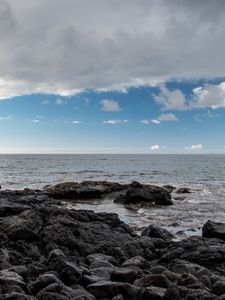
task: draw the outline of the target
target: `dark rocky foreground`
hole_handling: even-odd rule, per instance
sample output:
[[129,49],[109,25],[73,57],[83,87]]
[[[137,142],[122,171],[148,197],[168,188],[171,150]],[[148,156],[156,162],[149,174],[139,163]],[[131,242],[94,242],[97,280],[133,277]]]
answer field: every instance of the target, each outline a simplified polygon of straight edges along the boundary
[[141,203],[152,206],[172,204],[170,193],[174,188],[169,186],[162,188],[154,186],[143,186],[135,182],[129,185],[103,182],[86,182],[81,184],[69,183],[58,185],[52,188],[48,187],[42,190],[0,191],[0,299],[17,300],[85,300],[104,299],[123,300],[172,299],[177,300],[184,299],[188,300],[203,299],[225,299],[225,225],[208,221],[203,228],[203,237],[193,237],[177,242],[172,241],[172,235],[166,230],[151,224],[144,229],[141,236],[136,235],[134,231],[118,219],[118,215],[90,211],[66,209],[62,204],[66,201],[72,202],[78,199],[94,199],[110,197],[115,201],[125,205]]

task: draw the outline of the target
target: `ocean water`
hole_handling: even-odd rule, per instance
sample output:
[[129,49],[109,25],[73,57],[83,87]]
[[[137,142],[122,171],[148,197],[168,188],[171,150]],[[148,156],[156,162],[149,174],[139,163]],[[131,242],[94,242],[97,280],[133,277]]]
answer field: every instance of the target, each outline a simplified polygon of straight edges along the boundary
[[[92,209],[96,211],[105,211],[114,212],[118,214],[122,220],[139,230],[149,224],[154,223],[169,229],[178,237],[189,235],[196,235],[200,234],[202,225],[209,219],[225,223],[225,155],[0,155],[0,184],[3,189],[41,188],[46,185],[67,181],[100,180],[114,181],[125,183],[135,180],[144,183],[156,184],[160,185],[171,184],[177,187],[189,187],[194,191],[190,194],[186,195],[184,200],[174,200],[174,205],[170,207],[149,208],[143,207],[135,207],[129,209],[117,204],[113,204],[111,200],[92,202],[79,202],[74,205],[75,208]],[[179,196],[174,193],[173,198]]]

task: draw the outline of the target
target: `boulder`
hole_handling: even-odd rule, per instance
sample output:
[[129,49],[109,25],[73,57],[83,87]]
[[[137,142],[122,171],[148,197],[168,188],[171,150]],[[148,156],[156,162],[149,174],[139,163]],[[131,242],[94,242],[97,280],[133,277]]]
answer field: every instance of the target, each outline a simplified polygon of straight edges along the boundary
[[110,280],[112,281],[121,282],[131,283],[131,284],[137,279],[140,277],[137,272],[135,272],[132,270],[125,268],[117,268],[112,271]]
[[152,286],[158,287],[167,288],[169,287],[171,283],[170,281],[165,275],[161,274],[151,274],[153,275],[148,275],[139,279],[138,279],[134,282],[134,286],[135,285],[142,288]]
[[128,283],[115,282],[107,281],[101,281],[87,286],[87,290],[92,294],[98,299],[105,298],[110,299],[120,294],[124,297],[124,300],[136,300],[141,299],[141,295],[142,295],[141,289]]
[[161,188],[153,190],[148,189],[140,187],[130,187],[124,195],[121,195],[114,200],[115,203],[130,204],[134,204],[142,202],[149,203],[153,203],[157,205],[170,205],[174,204],[172,202],[170,193],[166,190]]
[[218,238],[225,241],[225,223],[219,223],[208,220],[207,223],[204,224],[202,230],[202,236],[206,238]]
[[150,225],[142,231],[142,236],[148,236],[154,238],[159,238],[169,242],[171,241],[173,236],[172,235],[169,231],[156,225]]

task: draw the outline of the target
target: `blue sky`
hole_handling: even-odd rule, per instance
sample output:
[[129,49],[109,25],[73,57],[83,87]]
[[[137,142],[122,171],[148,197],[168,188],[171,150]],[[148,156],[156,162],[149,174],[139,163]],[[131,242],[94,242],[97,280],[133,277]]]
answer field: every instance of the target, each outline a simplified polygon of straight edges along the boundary
[[224,153],[225,140],[224,136],[225,120],[225,38],[225,0],[153,0],[149,1],[143,0],[75,0],[0,0],[0,153]]
[[[66,97],[40,94],[18,97],[0,101],[0,117],[1,143],[0,148],[2,153],[224,153],[225,140],[224,136],[225,116],[225,111],[220,102],[217,109],[205,103],[205,107],[192,107],[197,100],[193,98],[193,89],[207,84],[202,81],[197,82],[171,82],[163,86],[168,95],[158,103],[157,96],[161,95],[162,87],[148,87],[130,88],[125,92],[106,92],[86,91],[77,95]],[[166,107],[171,93],[178,90],[182,93],[186,104],[176,101],[176,95],[171,98],[170,107]],[[218,87],[222,81],[220,80],[206,83]]]

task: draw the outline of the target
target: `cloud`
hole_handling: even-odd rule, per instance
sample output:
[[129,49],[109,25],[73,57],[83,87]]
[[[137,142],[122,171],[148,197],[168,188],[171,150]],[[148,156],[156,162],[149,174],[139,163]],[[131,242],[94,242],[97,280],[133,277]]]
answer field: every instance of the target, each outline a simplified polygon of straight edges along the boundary
[[162,114],[156,119],[160,122],[169,122],[178,121],[177,117],[172,113],[168,113],[164,114]]
[[121,108],[118,102],[113,100],[111,100],[105,99],[101,101],[100,104],[102,105],[102,109],[103,111],[112,112],[116,112],[121,111]]
[[38,119],[34,119],[29,122],[33,123],[40,123],[40,120]]
[[157,124],[157,125],[161,123],[159,120],[155,119],[151,120],[152,123]]
[[101,123],[105,124],[109,124],[113,125],[118,124],[123,124],[128,123],[128,120],[122,120],[118,119],[116,120],[106,120]]
[[217,85],[207,84],[203,85],[205,86],[200,86],[193,89],[193,96],[194,100],[192,103],[192,108],[210,108],[214,109],[222,107],[225,107],[225,82],[221,82],[221,83]]
[[81,124],[83,122],[76,120],[72,121],[73,124]]
[[55,102],[56,106],[57,105],[67,104],[67,101],[65,101],[59,98],[57,98]]
[[178,89],[172,90],[167,89],[165,86],[161,86],[160,89],[160,93],[158,94],[159,95],[153,94],[153,98],[155,101],[156,102],[163,106],[163,109],[166,110],[186,110],[185,97],[182,91]]
[[[224,54],[225,46],[224,34],[225,30],[225,20],[224,16],[225,8],[223,1],[165,0],[126,0],[120,1],[98,0],[94,1],[84,0],[68,0],[64,2],[60,0],[19,0],[0,0],[0,100],[16,96],[34,93],[42,93],[69,96],[80,92],[85,89],[105,90],[110,89],[125,90],[132,86],[139,86],[154,85],[174,79],[193,79],[223,77],[225,68]],[[161,94],[156,100],[163,105],[165,109],[183,108],[182,94],[178,91],[174,91],[172,96],[162,88]]]
[[146,125],[153,123],[158,125],[162,122],[171,122],[178,121],[177,117],[172,113],[168,113],[164,114],[161,114],[157,119],[147,120],[143,120],[139,121],[143,124],[147,124]]
[[203,148],[203,145],[201,144],[196,144],[194,145],[185,147],[185,149],[190,150],[199,150]]
[[160,149],[160,145],[152,145],[150,148],[150,150],[159,150]]
[[0,116],[0,121],[5,120],[11,120],[12,118],[12,116]]
[[47,99],[45,101],[44,99],[41,103],[45,105],[51,104],[51,100]]

